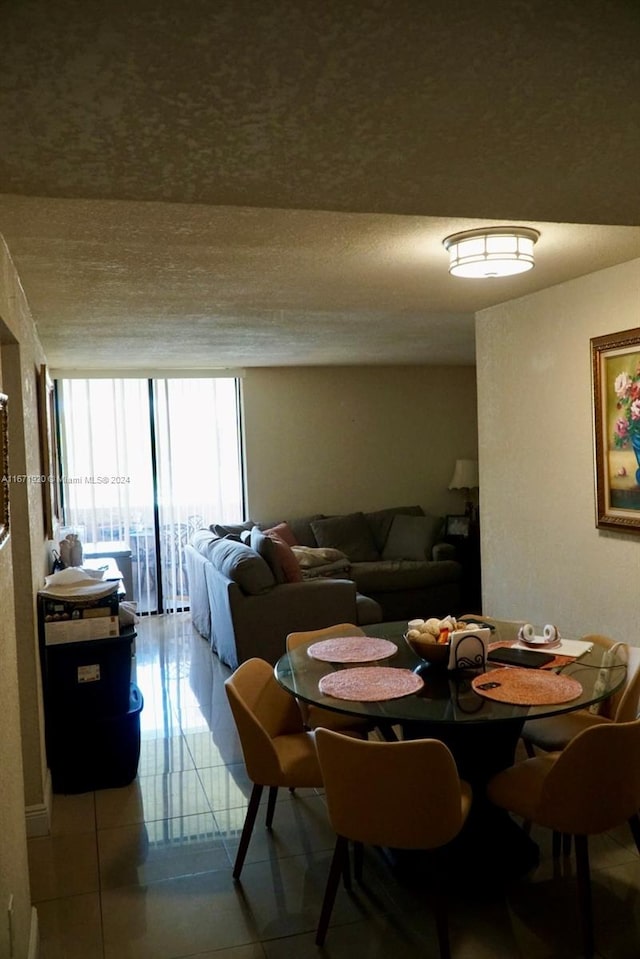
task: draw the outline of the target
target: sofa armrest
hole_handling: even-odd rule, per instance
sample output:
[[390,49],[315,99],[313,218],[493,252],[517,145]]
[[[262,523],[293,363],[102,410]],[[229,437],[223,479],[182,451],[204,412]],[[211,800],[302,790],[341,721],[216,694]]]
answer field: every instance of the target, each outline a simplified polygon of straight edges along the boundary
[[256,655],[274,664],[286,650],[286,636],[291,632],[317,629],[343,622],[356,622],[356,587],[354,581],[321,579],[294,583],[280,584],[265,594],[254,596],[245,596],[234,590],[230,592],[232,618],[238,663]]
[[455,545],[445,542],[440,542],[433,545],[432,556],[433,561],[450,560],[455,560],[457,551]]
[[199,634],[211,642],[211,626],[210,607],[206,576],[206,569],[208,562],[201,553],[189,544],[185,548],[185,561],[189,593],[191,620]]

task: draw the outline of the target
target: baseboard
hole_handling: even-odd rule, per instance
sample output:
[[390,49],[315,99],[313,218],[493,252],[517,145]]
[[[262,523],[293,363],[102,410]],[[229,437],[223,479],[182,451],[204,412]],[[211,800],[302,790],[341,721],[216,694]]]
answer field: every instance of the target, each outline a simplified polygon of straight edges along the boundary
[[33,906],[31,912],[31,917],[28,948],[27,959],[39,959],[39,930],[37,909]]
[[27,806],[25,810],[27,838],[31,838],[45,836],[50,834],[51,818],[52,788],[50,771],[48,769],[45,783],[44,798],[42,803]]

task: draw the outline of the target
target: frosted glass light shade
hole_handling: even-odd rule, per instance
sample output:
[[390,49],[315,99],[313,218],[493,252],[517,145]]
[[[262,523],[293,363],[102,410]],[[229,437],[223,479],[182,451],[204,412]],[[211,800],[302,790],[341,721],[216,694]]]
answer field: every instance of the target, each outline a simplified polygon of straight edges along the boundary
[[535,229],[520,227],[497,227],[468,231],[452,235],[442,241],[450,257],[449,272],[455,276],[470,278],[491,278],[515,275],[531,269],[534,265],[533,248],[540,234]]

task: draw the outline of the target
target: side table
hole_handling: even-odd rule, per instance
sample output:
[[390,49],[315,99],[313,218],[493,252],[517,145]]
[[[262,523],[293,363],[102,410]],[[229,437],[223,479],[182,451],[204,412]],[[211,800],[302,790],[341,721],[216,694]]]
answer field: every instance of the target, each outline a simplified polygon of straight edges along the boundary
[[476,523],[470,527],[469,536],[446,536],[444,540],[454,546],[456,551],[455,559],[463,566],[462,587],[462,601],[464,608],[464,612],[481,614],[482,609],[481,566],[480,541],[479,529]]

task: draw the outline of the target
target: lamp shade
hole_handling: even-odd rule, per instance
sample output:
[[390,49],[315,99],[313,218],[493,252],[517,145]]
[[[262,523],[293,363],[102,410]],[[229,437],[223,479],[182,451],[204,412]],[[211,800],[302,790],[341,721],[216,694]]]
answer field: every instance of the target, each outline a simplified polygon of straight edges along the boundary
[[462,459],[458,459],[455,464],[454,471],[449,485],[449,489],[471,489],[479,487],[478,464],[477,460]]
[[443,244],[450,257],[449,271],[453,276],[471,278],[489,278],[509,276],[521,273],[534,268],[533,248],[540,235],[537,230],[524,227],[493,227],[462,232],[446,237]]

